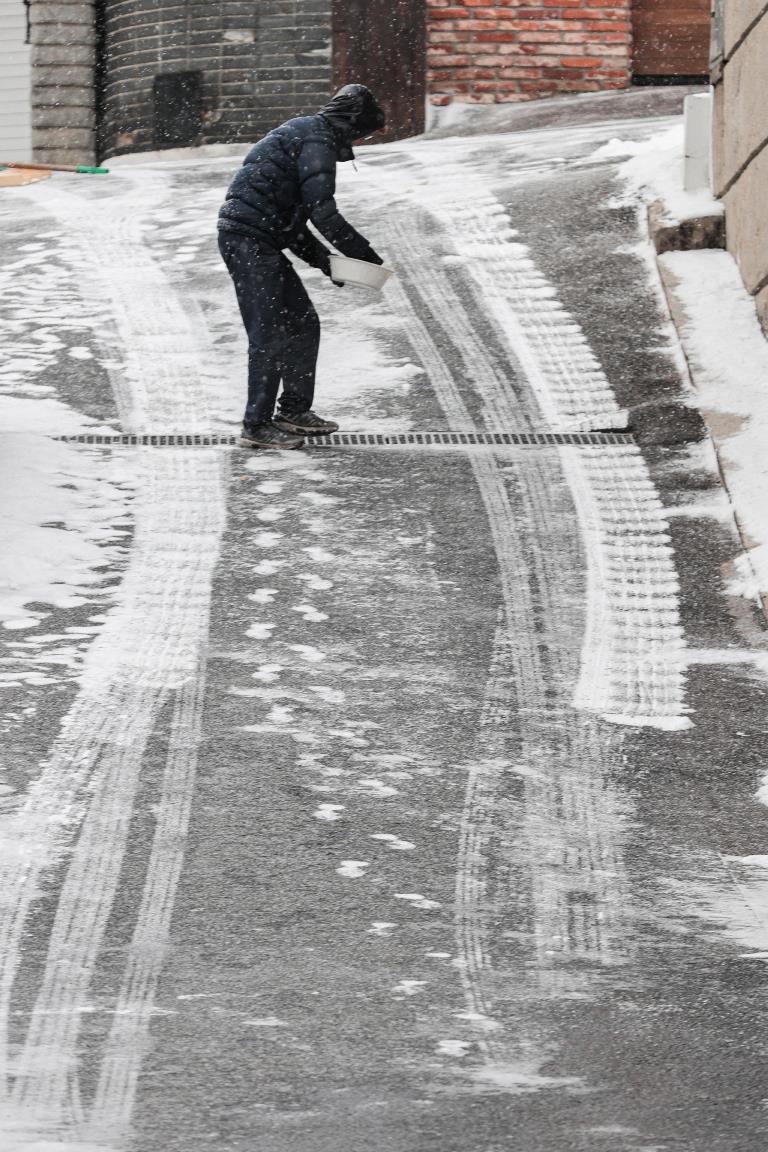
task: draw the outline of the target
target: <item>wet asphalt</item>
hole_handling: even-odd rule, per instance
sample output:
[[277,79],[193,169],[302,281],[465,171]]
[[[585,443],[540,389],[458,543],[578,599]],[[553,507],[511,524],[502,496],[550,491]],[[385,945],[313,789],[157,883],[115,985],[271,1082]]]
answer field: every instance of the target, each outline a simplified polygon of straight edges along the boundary
[[[41,878],[25,922],[8,1008],[6,1101],[0,1147],[77,1152],[373,1152],[594,1152],[762,1152],[766,1143],[767,895],[763,866],[768,814],[754,797],[765,770],[766,686],[754,662],[766,647],[765,622],[756,605],[728,593],[728,575],[740,545],[706,444],[643,448],[643,458],[668,517],[687,654],[685,705],[693,726],[677,732],[615,723],[573,706],[587,618],[589,558],[559,448],[467,449],[318,447],[278,458],[226,449],[168,449],[219,469],[227,514],[211,584],[201,705],[185,713],[176,680],[159,691],[129,800],[100,810],[93,843],[115,844],[104,859],[82,847],[86,877],[74,897],[67,887],[83,829]],[[549,163],[546,140],[482,139],[473,154],[565,308],[583,329],[623,408],[681,399],[685,389],[643,255],[637,213],[617,204],[614,166],[576,163],[616,133],[610,121],[568,145],[558,136]],[[78,696],[78,668],[63,668],[55,683],[12,689],[3,719],[14,815],[23,803]],[[350,426],[371,431],[403,416],[417,431],[452,427],[429,377],[396,397],[378,390],[350,396]],[[232,376],[240,353],[226,282],[202,262],[170,269],[180,298],[199,308]],[[91,362],[48,376],[71,407],[118,426],[107,370]],[[451,315],[438,315],[412,293],[407,297],[448,363],[473,423],[483,429],[483,391],[466,375]],[[124,581],[141,540],[132,528],[87,604],[49,611],[51,634],[82,627]],[[109,474],[120,461],[129,513],[166,467],[151,450],[86,448]],[[457,291],[494,365],[505,363],[504,343],[456,271]],[[478,478],[490,459],[515,536],[500,546]],[[222,165],[204,164],[171,175],[191,200],[222,183]],[[596,122],[635,117],[639,134],[651,132],[649,95],[597,109]],[[349,214],[376,237],[387,234],[387,208],[349,199]],[[520,395],[518,431],[544,427],[522,379],[509,370],[510,388]],[[402,329],[389,323],[380,336],[396,359],[418,361]],[[34,238],[45,216],[37,199],[20,224]],[[30,1046],[43,1013],[77,1023],[50,1027]],[[17,632],[3,642],[8,661],[24,659]],[[158,259],[175,245],[163,232],[150,240]],[[435,225],[434,252],[449,251],[450,239]],[[110,858],[117,871],[110,897],[102,895]],[[656,114],[675,112],[674,97],[662,93]],[[83,786],[80,816],[101,793]],[[517,168],[536,157],[537,172],[521,180]],[[94,339],[120,339],[104,319]],[[86,662],[91,637],[78,638]]]

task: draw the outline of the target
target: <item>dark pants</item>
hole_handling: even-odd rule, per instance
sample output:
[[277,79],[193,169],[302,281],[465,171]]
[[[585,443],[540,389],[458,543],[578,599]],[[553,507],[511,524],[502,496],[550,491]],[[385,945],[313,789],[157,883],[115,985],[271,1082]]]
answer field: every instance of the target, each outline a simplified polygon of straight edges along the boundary
[[247,236],[219,230],[219,248],[233,281],[242,318],[248,337],[248,400],[244,418],[245,425],[258,425],[272,419],[281,378],[283,386],[279,408],[288,417],[311,410],[314,392],[316,364],[320,337],[320,323],[314,307],[290,261],[282,253],[266,250],[255,240]]

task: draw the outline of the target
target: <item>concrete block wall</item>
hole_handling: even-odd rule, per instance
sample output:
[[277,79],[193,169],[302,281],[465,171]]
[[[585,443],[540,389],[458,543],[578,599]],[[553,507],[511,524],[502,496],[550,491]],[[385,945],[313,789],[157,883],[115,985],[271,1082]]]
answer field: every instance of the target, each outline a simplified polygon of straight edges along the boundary
[[157,73],[202,71],[202,127],[197,144],[254,140],[283,118],[316,108],[327,99],[331,85],[331,0],[264,0],[248,3],[243,0],[220,0],[214,5],[205,0],[106,0],[104,24],[105,65],[100,149],[103,156],[154,148],[153,81]]
[[96,113],[95,108],[95,34],[94,3],[90,0],[57,0],[53,3],[30,0],[32,154],[35,161],[54,163],[92,163],[95,158]]
[[584,92],[626,87],[630,82],[631,56],[631,0],[518,0],[428,0],[428,89],[432,104],[443,105],[456,101],[474,103],[518,102],[552,94]]
[[747,288],[754,296],[763,327],[768,331],[768,168],[768,8],[764,0],[727,0],[722,9],[722,65],[715,83],[713,168],[715,192],[725,202],[727,245],[738,262]]

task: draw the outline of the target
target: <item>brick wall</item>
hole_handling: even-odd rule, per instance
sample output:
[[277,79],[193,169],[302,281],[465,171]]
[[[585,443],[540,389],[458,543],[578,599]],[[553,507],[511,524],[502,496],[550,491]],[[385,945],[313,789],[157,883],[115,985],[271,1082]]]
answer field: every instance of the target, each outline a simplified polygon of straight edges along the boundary
[[157,73],[202,71],[202,124],[196,143],[251,141],[279,122],[302,111],[314,110],[328,98],[331,84],[331,0],[217,0],[105,0],[103,11],[103,57],[106,63],[102,81],[100,151],[105,156],[163,146],[154,136],[153,81]]
[[559,93],[587,92],[628,86],[630,79],[631,45],[631,0],[541,0],[537,3],[512,0],[428,0],[428,89],[432,104],[444,105],[454,101],[476,103],[516,102]]

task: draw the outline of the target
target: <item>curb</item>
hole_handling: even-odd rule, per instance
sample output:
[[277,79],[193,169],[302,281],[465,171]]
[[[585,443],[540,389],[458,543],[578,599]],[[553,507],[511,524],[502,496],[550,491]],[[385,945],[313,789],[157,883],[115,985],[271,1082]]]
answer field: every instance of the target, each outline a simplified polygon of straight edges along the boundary
[[[725,219],[722,213],[675,221],[669,221],[664,202],[658,198],[647,206],[647,221],[649,234],[656,256],[656,267],[663,286],[667,306],[678,334],[680,329],[680,310],[673,298],[658,257],[667,252],[705,248],[725,248]],[[681,398],[670,401],[636,405],[629,410],[629,426],[639,445],[673,447],[712,439],[712,432],[699,408]],[[692,384],[694,378],[689,364],[689,380]]]
[[649,233],[657,255],[670,251],[678,251],[704,249],[726,249],[726,229],[724,212],[670,222],[666,216],[665,204],[660,199],[651,203],[648,208],[648,221]]
[[[675,292],[676,280],[659,258],[670,251],[726,250],[726,222],[724,213],[690,218],[672,223],[665,219],[663,202],[658,200],[648,205],[647,213],[649,234],[656,256],[655,264],[666,302],[670,319],[675,329],[686,365],[694,402],[696,398],[696,377],[682,332],[686,317],[684,307]],[[717,415],[697,406],[694,410],[699,416],[705,437],[710,441],[715,455],[719,475],[730,502],[738,538],[744,553],[748,558],[753,544],[743,525],[736,500],[729,484],[729,466],[723,457],[721,436],[717,426]],[[764,618],[768,623],[768,593],[762,593],[757,596]]]

